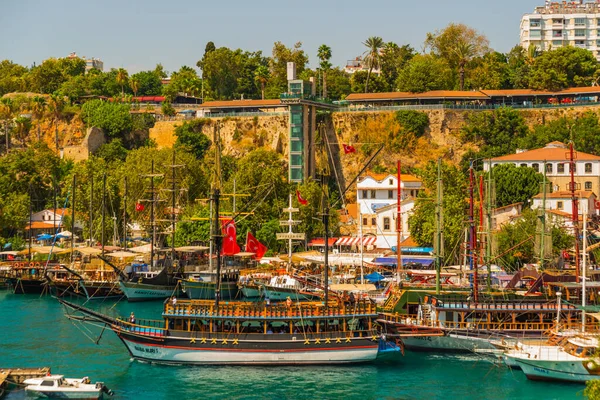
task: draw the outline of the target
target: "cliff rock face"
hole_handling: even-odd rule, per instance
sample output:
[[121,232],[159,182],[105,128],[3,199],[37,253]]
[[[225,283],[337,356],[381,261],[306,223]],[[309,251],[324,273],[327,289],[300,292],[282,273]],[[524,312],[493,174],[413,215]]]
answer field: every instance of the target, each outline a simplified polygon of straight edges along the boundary
[[[287,158],[288,150],[289,124],[289,119],[287,115],[270,115],[258,117],[235,117],[213,118],[207,119],[202,129],[203,133],[212,141],[215,133],[220,135],[224,155],[240,157],[259,147],[266,147],[280,153]],[[154,140],[159,148],[172,147],[176,141],[175,128],[186,121],[161,121],[156,123],[154,127],[150,129],[150,139]]]

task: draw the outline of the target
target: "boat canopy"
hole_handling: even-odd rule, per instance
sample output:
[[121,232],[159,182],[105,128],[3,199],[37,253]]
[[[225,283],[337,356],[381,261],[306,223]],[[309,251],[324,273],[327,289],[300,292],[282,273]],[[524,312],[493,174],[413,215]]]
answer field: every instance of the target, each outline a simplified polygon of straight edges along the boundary
[[371,282],[376,283],[381,281],[386,278],[381,274],[377,272],[374,272],[364,276],[364,278]]
[[377,238],[376,236],[354,237],[345,236],[338,239],[335,243],[336,246],[355,246],[361,243],[365,246],[371,245],[375,245]]

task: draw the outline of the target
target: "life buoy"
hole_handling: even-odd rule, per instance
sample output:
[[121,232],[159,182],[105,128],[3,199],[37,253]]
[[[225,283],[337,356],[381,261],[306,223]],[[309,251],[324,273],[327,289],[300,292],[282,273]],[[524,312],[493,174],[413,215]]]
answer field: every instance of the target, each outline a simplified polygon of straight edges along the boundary
[[34,262],[30,262],[29,265],[30,268],[35,268],[35,263]]
[[41,263],[40,262],[36,262],[35,265],[36,268],[40,268],[41,267]]

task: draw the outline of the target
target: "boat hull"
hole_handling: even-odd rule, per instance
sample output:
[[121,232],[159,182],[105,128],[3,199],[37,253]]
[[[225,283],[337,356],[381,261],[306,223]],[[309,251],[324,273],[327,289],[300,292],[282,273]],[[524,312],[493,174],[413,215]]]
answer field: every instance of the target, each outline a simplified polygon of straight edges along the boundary
[[298,292],[298,290],[293,288],[281,288],[270,286],[265,285],[263,288],[265,298],[268,298],[272,301],[285,301],[289,297],[295,301],[305,301],[320,300],[321,296],[302,292]]
[[102,392],[98,389],[91,391],[78,391],[74,390],[72,391],[64,390],[56,391],[44,390],[40,390],[25,388],[26,392],[39,397],[50,398],[55,399],[76,399],[80,400],[95,399],[103,399],[104,397]]
[[129,351],[132,357],[139,360],[159,363],[172,364],[206,365],[210,364],[237,365],[290,365],[313,364],[337,364],[370,362],[376,359],[378,354],[379,338],[351,338],[319,337],[305,338],[301,335],[276,334],[268,335],[253,335],[260,337],[249,339],[247,334],[236,338],[224,336],[207,334],[203,337],[199,332],[196,338],[187,337],[183,338],[148,338],[143,336],[133,335],[120,331],[119,336]]
[[134,282],[126,282],[120,281],[119,284],[120,289],[130,302],[141,301],[159,300],[168,298],[172,296],[179,296],[180,292],[177,285],[157,285]]
[[488,336],[446,334],[442,336],[424,336],[404,337],[403,341],[407,349],[419,351],[438,351],[461,352],[494,352],[498,350],[490,341]]
[[9,284],[12,288],[14,294],[42,294],[47,292],[48,290],[45,279],[29,279],[9,278],[8,281]]
[[561,361],[556,361],[533,359],[524,359],[518,358],[514,359],[526,375],[528,379],[533,380],[558,381],[581,382],[580,383],[592,380],[600,380],[600,375],[592,374],[585,366],[586,360],[581,361],[577,360]]
[[247,298],[255,299],[260,298],[262,297],[262,293],[259,286],[258,288],[257,286],[253,287],[244,285],[240,285],[239,289],[244,297]]
[[[182,281],[182,289],[186,296],[191,299],[197,299],[210,300],[215,298],[215,290],[216,286],[214,282],[192,281]],[[225,300],[234,299],[238,296],[238,288],[236,282],[223,282],[221,285],[220,298]]]

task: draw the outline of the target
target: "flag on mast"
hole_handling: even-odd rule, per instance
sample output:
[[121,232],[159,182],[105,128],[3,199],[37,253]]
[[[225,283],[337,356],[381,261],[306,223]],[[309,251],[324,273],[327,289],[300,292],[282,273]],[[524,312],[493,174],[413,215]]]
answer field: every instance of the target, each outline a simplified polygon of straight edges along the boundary
[[263,244],[257,240],[252,233],[248,232],[246,242],[246,252],[250,252],[255,253],[254,258],[259,261],[264,255],[267,252],[268,248]]
[[301,195],[300,191],[298,190],[296,190],[297,199],[300,204],[305,206],[306,205],[308,204],[308,200],[304,199]]
[[231,219],[227,220],[221,220],[222,226],[223,239],[222,254],[225,255],[232,255],[236,254],[240,252],[240,248],[237,242],[237,235],[236,228],[234,220]]

